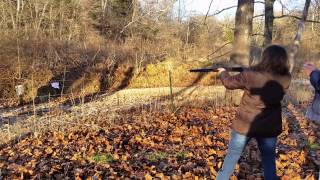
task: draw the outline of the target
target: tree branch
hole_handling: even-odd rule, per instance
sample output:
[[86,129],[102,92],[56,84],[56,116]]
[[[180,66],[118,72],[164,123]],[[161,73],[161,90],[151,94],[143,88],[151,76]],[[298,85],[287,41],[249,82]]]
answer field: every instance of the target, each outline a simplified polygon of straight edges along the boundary
[[290,73],[292,73],[295,65],[295,58],[297,54],[300,44],[302,33],[304,29],[306,20],[307,20],[308,13],[311,0],[306,0],[305,3],[305,4],[302,17],[300,19],[300,23],[299,21],[297,33],[294,39],[294,41],[292,45],[288,54],[288,58],[290,66]]
[[251,34],[251,36],[260,36],[264,37],[266,35],[259,33],[253,33],[255,34]]
[[266,4],[265,3],[264,1],[256,1],[254,3]]
[[231,6],[217,11],[213,14],[208,16],[211,16],[209,17],[215,16],[225,11],[233,8],[237,8],[237,5],[233,6]]
[[264,14],[258,14],[260,15],[256,15],[252,18],[264,17],[266,15]]
[[[209,17],[215,16],[227,10],[229,10],[233,8],[237,8],[237,5],[235,5],[233,6],[227,7],[220,10],[218,10],[213,14],[209,15]],[[253,3],[257,3],[264,4],[266,3],[262,1],[256,1]]]
[[[150,10],[150,11],[140,17],[136,17],[138,18],[134,20],[134,19],[122,28],[122,29],[119,34],[125,33],[124,32],[128,27],[144,18],[145,17],[152,14],[153,12],[154,14],[154,12]],[[169,11],[172,6],[173,6],[176,1],[173,1],[173,2],[163,9],[162,9],[158,11],[160,13],[155,17],[158,18]]]
[[211,0],[209,7],[204,20],[204,24],[206,24],[206,20],[208,16],[210,10],[213,2],[213,0]]
[[[280,15],[282,16],[277,16],[273,17],[276,19],[285,18],[295,18],[293,19],[301,20],[302,18],[297,16],[291,15]],[[304,21],[306,22],[313,23],[320,23],[320,21],[308,20]]]
[[227,42],[221,46],[213,52],[207,56],[207,59],[210,59],[208,58],[221,50],[225,47],[230,44],[232,44],[232,42],[230,41],[228,42]]
[[[302,18],[294,15],[285,14],[287,15],[275,16],[274,15],[274,19],[289,18],[293,18],[298,20],[302,20],[300,19]],[[320,21],[311,20],[307,20],[304,22],[313,23],[320,23]],[[265,14],[258,14],[260,15],[256,15],[252,18],[256,18],[265,16]]]

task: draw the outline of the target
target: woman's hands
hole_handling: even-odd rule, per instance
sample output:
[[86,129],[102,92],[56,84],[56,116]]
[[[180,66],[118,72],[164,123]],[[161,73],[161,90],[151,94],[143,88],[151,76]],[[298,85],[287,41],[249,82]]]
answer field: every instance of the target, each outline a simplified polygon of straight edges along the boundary
[[309,74],[313,73],[311,72],[317,69],[313,63],[305,63],[303,66],[304,73],[309,76],[311,75]]
[[218,75],[219,75],[223,72],[227,70],[224,68],[219,68],[217,69],[218,71]]

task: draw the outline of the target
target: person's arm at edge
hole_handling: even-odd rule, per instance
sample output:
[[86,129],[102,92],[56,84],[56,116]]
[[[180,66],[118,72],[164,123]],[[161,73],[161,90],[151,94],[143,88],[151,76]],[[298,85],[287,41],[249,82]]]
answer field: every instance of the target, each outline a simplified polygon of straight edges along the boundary
[[315,70],[311,72],[310,75],[310,82],[314,88],[318,91],[320,90],[320,72],[319,70]]

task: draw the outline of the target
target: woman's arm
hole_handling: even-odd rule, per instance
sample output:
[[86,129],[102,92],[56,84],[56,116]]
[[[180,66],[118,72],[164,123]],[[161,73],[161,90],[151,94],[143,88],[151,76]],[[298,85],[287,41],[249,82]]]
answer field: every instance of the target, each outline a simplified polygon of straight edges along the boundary
[[305,63],[303,66],[303,67],[305,74],[309,76],[310,77],[310,81],[313,87],[318,91],[320,90],[320,71],[316,68],[314,64],[310,63]]
[[246,71],[243,72],[233,76],[230,75],[229,72],[225,71],[223,71],[220,73],[220,77],[221,81],[226,88],[231,90],[236,89],[245,89],[247,82],[247,75]]
[[320,72],[319,70],[315,70],[311,72],[310,75],[310,81],[313,87],[318,91],[320,90]]

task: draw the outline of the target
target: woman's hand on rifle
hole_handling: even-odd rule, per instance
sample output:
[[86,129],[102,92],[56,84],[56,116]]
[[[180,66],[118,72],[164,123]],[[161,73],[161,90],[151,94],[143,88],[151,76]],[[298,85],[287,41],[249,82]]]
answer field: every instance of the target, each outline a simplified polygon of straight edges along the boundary
[[219,75],[223,72],[227,70],[224,68],[217,68],[218,72],[218,76]]

